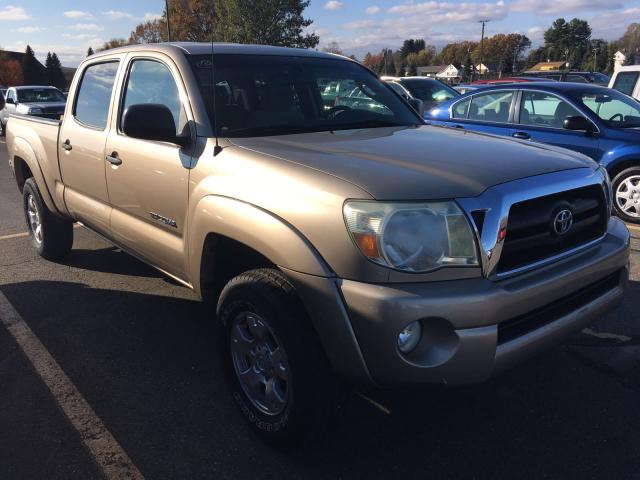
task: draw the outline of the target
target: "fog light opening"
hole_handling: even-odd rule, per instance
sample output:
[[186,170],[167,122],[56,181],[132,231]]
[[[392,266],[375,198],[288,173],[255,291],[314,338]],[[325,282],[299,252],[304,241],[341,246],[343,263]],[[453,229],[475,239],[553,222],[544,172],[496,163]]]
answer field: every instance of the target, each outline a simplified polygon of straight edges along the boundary
[[401,352],[406,354],[412,351],[418,344],[421,338],[422,334],[422,329],[421,325],[419,321],[414,321],[406,326],[399,334],[397,339],[398,347]]

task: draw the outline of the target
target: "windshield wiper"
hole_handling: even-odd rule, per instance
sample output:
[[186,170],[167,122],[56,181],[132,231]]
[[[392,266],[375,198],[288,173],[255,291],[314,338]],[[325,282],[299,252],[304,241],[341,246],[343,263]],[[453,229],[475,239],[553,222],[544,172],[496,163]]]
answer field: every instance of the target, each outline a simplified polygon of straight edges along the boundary
[[280,135],[306,133],[331,130],[331,127],[322,125],[312,126],[290,125],[276,125],[274,126],[253,127],[234,129],[221,129],[221,135],[233,137],[236,136],[248,137],[253,136],[259,136]]
[[332,130],[363,129],[368,128],[393,127],[405,127],[409,126],[413,127],[417,124],[409,124],[396,122],[388,120],[374,119],[370,119],[357,122],[334,125],[331,129]]

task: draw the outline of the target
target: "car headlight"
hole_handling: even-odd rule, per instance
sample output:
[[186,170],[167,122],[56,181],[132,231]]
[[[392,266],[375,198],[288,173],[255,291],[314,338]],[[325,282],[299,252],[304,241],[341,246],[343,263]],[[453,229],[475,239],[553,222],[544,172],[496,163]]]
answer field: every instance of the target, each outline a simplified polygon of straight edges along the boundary
[[33,107],[28,109],[28,114],[39,114],[43,113],[43,112],[42,108]]
[[610,217],[612,213],[613,203],[613,197],[612,184],[611,179],[605,167],[601,166],[600,165],[599,170],[604,178],[606,187],[606,193],[605,191],[608,211]]
[[384,203],[368,201],[348,201],[344,207],[344,215],[348,230],[359,249],[370,260],[386,267],[409,272],[425,272],[444,266],[479,266],[475,239],[467,218],[455,202],[403,203]]

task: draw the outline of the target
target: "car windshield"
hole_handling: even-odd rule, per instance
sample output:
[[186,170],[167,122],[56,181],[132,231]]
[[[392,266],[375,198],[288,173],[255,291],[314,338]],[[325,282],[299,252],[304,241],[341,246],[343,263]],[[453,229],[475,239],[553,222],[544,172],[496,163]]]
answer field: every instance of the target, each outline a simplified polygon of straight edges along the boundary
[[402,80],[402,84],[414,97],[430,104],[440,103],[459,96],[460,94],[448,86],[436,80],[418,79],[408,79]]
[[585,106],[592,111],[609,126],[615,128],[629,128],[640,127],[640,103],[630,97],[616,91],[608,89],[602,89],[602,91],[590,91],[580,90],[568,92],[569,96]]
[[[355,62],[335,59],[265,55],[234,55],[224,54],[215,56],[215,105],[217,129],[220,135],[231,137],[266,136],[298,133],[395,126],[411,126],[422,123],[419,116],[369,71]],[[209,115],[213,124],[211,55],[190,55],[189,59],[198,82]]]
[[610,77],[604,74],[598,72],[594,72],[589,75],[590,79],[591,82],[599,85],[608,86],[608,85],[610,81]]
[[65,98],[59,90],[52,88],[30,88],[28,89],[21,89],[17,90],[18,102],[23,103],[36,103],[59,102],[65,102]]

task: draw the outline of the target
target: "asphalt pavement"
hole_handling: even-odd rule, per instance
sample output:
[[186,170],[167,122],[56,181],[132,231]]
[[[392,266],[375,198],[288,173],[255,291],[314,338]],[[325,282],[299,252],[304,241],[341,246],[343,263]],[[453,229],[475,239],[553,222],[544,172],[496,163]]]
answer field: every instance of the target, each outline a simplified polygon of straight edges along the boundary
[[[191,292],[83,229],[76,228],[73,254],[58,264],[38,258],[26,237],[20,196],[8,167],[5,146],[0,139],[0,290],[143,476],[150,479],[255,479],[270,478],[341,479],[438,478],[493,479],[497,478],[620,479],[640,478],[640,414],[640,300],[639,265],[640,229],[633,229],[632,281],[624,304],[592,327],[485,384],[470,387],[411,391],[354,391],[327,432],[313,442],[285,451],[272,449],[255,438],[242,421],[214,367],[214,316]],[[6,329],[0,323],[0,479],[94,479],[102,475],[94,457],[33,364]]]

